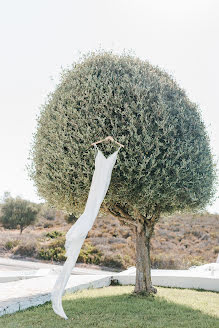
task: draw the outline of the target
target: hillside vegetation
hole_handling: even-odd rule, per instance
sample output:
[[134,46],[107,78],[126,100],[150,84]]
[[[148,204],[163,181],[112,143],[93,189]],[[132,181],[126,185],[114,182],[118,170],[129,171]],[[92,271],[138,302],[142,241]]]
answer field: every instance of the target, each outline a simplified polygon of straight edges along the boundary
[[[151,252],[152,268],[167,269],[185,269],[193,265],[198,265],[211,262],[215,262],[219,251],[219,215],[215,215],[207,213],[201,214],[180,214],[169,217],[162,217],[159,222],[155,227],[155,233],[152,239]],[[2,226],[0,229],[0,256],[9,256],[15,258],[30,258],[61,263],[65,260],[65,252],[64,248],[65,234],[73,223],[67,223],[62,212],[57,211],[52,215],[39,216],[38,220],[34,226],[29,226],[20,236],[18,230],[5,230]],[[135,234],[133,228],[127,225],[122,224],[115,218],[111,216],[97,217],[93,227],[89,232],[79,256],[77,263],[85,263],[120,269],[124,269],[135,264]]]

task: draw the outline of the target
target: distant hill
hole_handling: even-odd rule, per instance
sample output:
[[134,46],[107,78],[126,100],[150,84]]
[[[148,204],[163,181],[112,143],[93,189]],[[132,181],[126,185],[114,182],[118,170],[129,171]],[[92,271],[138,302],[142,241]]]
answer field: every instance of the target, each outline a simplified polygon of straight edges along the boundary
[[[151,253],[152,267],[162,269],[167,268],[182,269],[194,265],[199,265],[204,263],[215,262],[219,251],[219,215],[213,215],[206,213],[202,215],[195,215],[189,214],[185,215],[176,215],[166,218],[163,216],[155,227],[155,233],[152,239],[151,248]],[[112,258],[116,256],[121,256],[124,267],[135,264],[135,235],[134,230],[127,226],[121,225],[118,220],[112,217],[97,218],[95,225],[88,235],[88,240],[105,254]]]
[[[219,215],[205,213],[200,215],[186,214],[180,214],[169,217],[162,217],[155,227],[155,233],[152,239],[151,252],[152,268],[169,269],[184,269],[194,265],[198,265],[211,262],[215,262],[219,251]],[[66,222],[63,215],[57,212],[55,217],[43,218],[39,218],[38,222],[35,226],[29,227],[20,236],[18,230],[5,230],[1,227],[0,236],[0,256],[5,256],[37,258],[62,262],[65,260],[64,254],[64,248],[65,234],[72,225]],[[79,257],[78,262],[94,264],[115,268],[126,268],[135,264],[135,234],[134,229],[127,225],[122,224],[115,218],[111,216],[97,217],[93,227],[88,234]]]

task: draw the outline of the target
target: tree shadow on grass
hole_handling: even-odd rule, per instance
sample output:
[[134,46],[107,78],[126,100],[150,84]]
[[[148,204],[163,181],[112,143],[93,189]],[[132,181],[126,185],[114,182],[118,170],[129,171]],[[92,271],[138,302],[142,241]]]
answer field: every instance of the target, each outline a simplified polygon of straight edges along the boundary
[[52,309],[51,302],[19,312],[0,318],[0,328],[50,328],[71,327],[86,328],[90,327],[101,328],[193,328],[214,328],[219,327],[219,319],[215,317],[208,315],[184,305],[180,305],[166,300],[162,297],[156,296],[148,296],[150,297],[141,296],[137,297],[127,293],[113,296],[91,297],[86,297],[80,296],[74,299],[63,299],[63,307],[69,319],[65,320],[56,315]]

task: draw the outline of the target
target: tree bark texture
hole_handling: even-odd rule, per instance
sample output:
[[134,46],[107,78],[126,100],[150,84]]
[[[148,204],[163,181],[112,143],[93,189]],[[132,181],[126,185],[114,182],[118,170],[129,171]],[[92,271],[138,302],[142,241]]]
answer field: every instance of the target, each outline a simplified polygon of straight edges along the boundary
[[136,281],[135,288],[134,292],[137,294],[142,293],[148,294],[157,292],[157,289],[152,286],[151,275],[150,249],[150,241],[156,222],[158,222],[161,213],[158,212],[151,216],[142,216],[136,209],[136,213],[135,217],[130,216],[128,213],[121,205],[117,204],[113,209],[108,208],[108,206],[104,205],[106,212],[118,218],[120,222],[124,224],[124,222],[130,224],[135,227],[136,235]]
[[151,233],[150,229],[147,225],[146,221],[141,222],[139,220],[136,229],[136,281],[134,293],[155,293],[158,291],[152,285],[151,277],[151,273],[150,250],[150,243]]

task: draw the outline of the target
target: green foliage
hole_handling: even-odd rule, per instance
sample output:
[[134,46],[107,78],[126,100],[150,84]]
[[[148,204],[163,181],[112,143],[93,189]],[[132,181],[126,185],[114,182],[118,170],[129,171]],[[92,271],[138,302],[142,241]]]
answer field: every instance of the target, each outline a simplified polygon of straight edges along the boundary
[[4,228],[9,229],[16,229],[19,225],[20,231],[20,233],[28,226],[36,221],[37,215],[39,211],[39,210],[38,206],[30,202],[19,197],[16,198],[8,197],[3,204],[1,208],[1,215],[0,220]]
[[[50,94],[40,114],[31,153],[32,162],[29,168],[30,175],[34,181],[40,195],[52,205],[76,216],[80,214],[86,203],[94,168],[94,150],[89,144],[110,135],[126,146],[120,150],[112,176],[110,187],[104,201],[111,210],[117,204],[121,205],[129,214],[135,218],[136,209],[143,215],[162,213],[172,213],[176,211],[191,211],[202,210],[214,198],[216,186],[216,171],[208,135],[198,106],[189,100],[184,90],[180,88],[173,78],[163,71],[147,62],[126,54],[118,55],[108,52],[99,52],[86,55],[70,69],[63,72],[62,79],[54,92]],[[116,145],[111,143],[98,146],[107,154],[115,150]]]
[[100,264],[101,260],[102,253],[94,246],[87,242],[85,242],[81,250],[77,261],[79,262],[86,263],[90,263],[98,265]]
[[219,246],[215,246],[214,249],[214,253],[217,254],[219,253]]
[[52,238],[53,239],[58,237],[63,236],[63,233],[55,230],[54,231],[46,233],[46,237]]
[[2,198],[2,199],[4,203],[7,198],[11,198],[11,193],[9,191],[5,191]]
[[5,244],[5,248],[8,250],[10,250],[17,246],[18,245],[20,241],[18,240],[10,240],[12,241],[7,241]]
[[53,260],[59,262],[64,261],[66,260],[64,244],[65,244],[65,238],[63,237],[58,239],[57,239],[48,245],[48,246],[40,248],[38,252],[38,256],[40,259],[49,260]]
[[55,220],[56,216],[56,209],[54,208],[49,207],[47,203],[41,205],[41,209],[39,214],[44,218],[46,218],[48,220]]
[[[38,258],[40,258],[46,260],[52,260],[60,262],[66,260],[64,243],[65,245],[65,239],[66,238],[62,237],[57,239],[45,246],[40,248],[38,252]],[[88,263],[93,264],[97,264],[97,265],[101,263],[101,259],[102,253],[95,247],[89,243],[85,242],[82,248],[78,257],[77,262]]]
[[64,217],[67,223],[73,223],[77,221],[77,218],[72,214],[68,215],[65,215]]
[[38,253],[38,257],[41,259],[48,260],[53,260],[59,262],[65,261],[66,259],[65,253],[61,247],[54,247],[56,248],[51,248],[45,249],[41,248]]
[[119,279],[111,279],[110,287],[111,286],[122,286],[121,282],[120,284],[118,280]]

